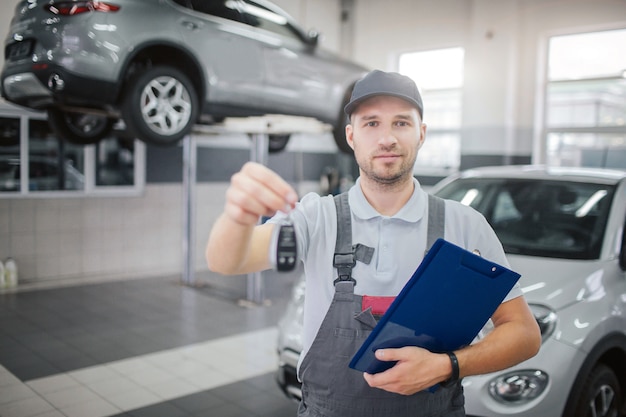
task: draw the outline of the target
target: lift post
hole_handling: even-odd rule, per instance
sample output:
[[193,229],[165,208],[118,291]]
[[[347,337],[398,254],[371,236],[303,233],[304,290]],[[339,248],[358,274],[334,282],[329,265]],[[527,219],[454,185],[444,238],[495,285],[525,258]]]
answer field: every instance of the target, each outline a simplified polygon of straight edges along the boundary
[[[182,256],[183,260],[182,283],[189,286],[196,285],[194,264],[195,258],[195,209],[196,201],[195,188],[197,180],[197,147],[202,146],[196,135],[213,135],[246,134],[251,138],[250,155],[250,160],[267,166],[268,160],[268,152],[269,136],[273,134],[280,135],[298,133],[310,133],[321,134],[331,131],[331,126],[320,122],[315,119],[295,116],[273,115],[266,116],[226,119],[223,124],[215,125],[198,125],[193,133],[183,138],[183,219]],[[265,300],[263,277],[261,272],[256,272],[247,275],[246,296],[246,301],[258,305],[264,304]]]

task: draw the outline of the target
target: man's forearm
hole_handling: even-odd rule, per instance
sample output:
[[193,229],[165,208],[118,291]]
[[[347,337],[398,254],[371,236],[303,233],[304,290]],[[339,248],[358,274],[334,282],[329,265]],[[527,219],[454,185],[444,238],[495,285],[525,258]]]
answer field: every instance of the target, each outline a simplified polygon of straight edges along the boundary
[[501,323],[494,321],[495,329],[480,341],[456,352],[459,364],[461,377],[493,372],[510,367],[530,358],[537,353],[541,344],[541,338],[537,323],[522,298],[506,302],[512,304],[506,308],[516,305],[512,312],[516,318],[512,320],[506,317]]
[[[267,249],[263,250],[263,245],[267,246],[271,232],[271,225],[266,225],[259,227],[252,225],[244,225],[231,220],[226,214],[222,214],[216,221],[210,234],[206,249],[206,258],[209,269],[215,272],[227,275],[240,274],[268,268]],[[258,250],[251,250],[255,245],[261,248]]]
[[502,326],[489,335],[483,340],[473,345],[467,347],[456,352],[458,359],[461,377],[472,375],[485,374],[501,370],[515,365],[535,355],[537,350],[536,344],[532,340],[527,340],[517,337],[520,334],[518,329],[507,329],[508,324]]

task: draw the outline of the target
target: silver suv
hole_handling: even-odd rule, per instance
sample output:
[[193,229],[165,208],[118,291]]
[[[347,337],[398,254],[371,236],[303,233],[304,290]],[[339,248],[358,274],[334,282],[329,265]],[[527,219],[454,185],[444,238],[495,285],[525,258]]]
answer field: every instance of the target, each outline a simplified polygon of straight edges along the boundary
[[365,68],[324,51],[318,47],[318,34],[305,32],[287,14],[272,3],[261,0],[22,0],[17,5],[5,46],[5,63],[1,76],[2,96],[8,101],[31,108],[47,110],[50,124],[60,137],[79,144],[95,143],[106,135],[118,120],[122,119],[131,134],[149,143],[160,145],[174,144],[192,129],[193,124],[218,122],[227,117],[280,114],[312,117],[333,125],[336,140],[340,150],[349,151],[342,132],[345,122],[342,107],[349,97],[353,84],[366,72]]
[[[491,374],[468,377],[463,380],[467,416],[498,417],[618,417],[626,414],[626,171],[578,169],[547,169],[539,167],[501,167],[476,169],[446,179],[432,190],[433,194],[472,206],[483,214],[493,227],[503,245],[512,268],[522,274],[520,283],[542,332],[543,344],[536,356],[514,367]],[[300,392],[295,370],[302,343],[302,319],[305,283],[301,281],[295,288],[288,308],[279,325],[279,359],[278,382],[288,396],[299,398]],[[478,337],[483,337],[492,327],[488,324]]]

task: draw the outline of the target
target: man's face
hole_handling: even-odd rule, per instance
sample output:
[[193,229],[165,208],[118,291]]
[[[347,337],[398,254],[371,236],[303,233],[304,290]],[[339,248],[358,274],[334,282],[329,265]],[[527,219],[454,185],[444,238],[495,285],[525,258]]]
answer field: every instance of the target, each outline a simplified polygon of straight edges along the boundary
[[346,128],[347,141],[353,150],[362,175],[380,184],[393,184],[413,176],[413,169],[418,152],[424,141],[426,126],[422,124],[417,109],[408,102],[402,99],[390,96],[376,96],[360,104],[351,116],[351,122]]

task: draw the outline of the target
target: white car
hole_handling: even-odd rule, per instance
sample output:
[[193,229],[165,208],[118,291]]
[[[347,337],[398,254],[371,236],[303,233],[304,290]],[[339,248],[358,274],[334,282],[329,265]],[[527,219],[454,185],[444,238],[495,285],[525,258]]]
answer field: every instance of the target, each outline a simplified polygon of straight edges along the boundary
[[[491,374],[467,377],[463,380],[467,416],[497,417],[502,416],[537,417],[618,417],[626,414],[626,172],[621,171],[517,166],[474,169],[449,177],[435,186],[432,192],[440,197],[460,201],[483,213],[501,240],[512,268],[522,275],[520,283],[541,329],[543,341],[541,349],[536,356],[514,367]],[[294,296],[279,326],[279,350],[280,364],[277,376],[278,383],[288,395],[299,398],[299,384],[295,376],[295,366],[301,346],[301,325],[304,282],[294,288]],[[490,332],[488,324],[478,337]]]

